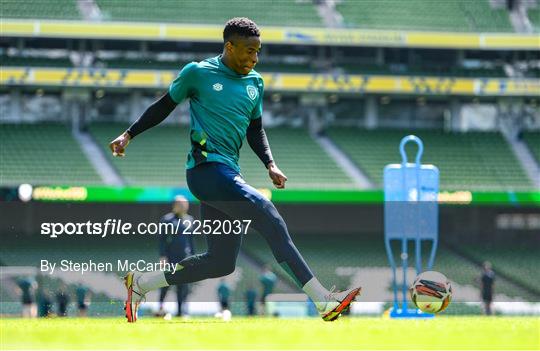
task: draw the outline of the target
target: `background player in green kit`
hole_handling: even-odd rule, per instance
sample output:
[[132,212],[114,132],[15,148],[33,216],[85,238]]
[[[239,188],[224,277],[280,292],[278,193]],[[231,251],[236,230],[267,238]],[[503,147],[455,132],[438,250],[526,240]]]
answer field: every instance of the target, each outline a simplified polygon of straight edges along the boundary
[[[360,292],[360,287],[341,292],[332,292],[323,287],[311,271],[292,241],[284,221],[272,203],[244,181],[238,165],[239,153],[244,137],[266,167],[273,184],[278,188],[284,188],[287,178],[275,163],[261,122],[264,85],[262,77],[253,69],[257,63],[261,45],[259,29],[254,22],[246,18],[233,18],[226,23],[223,34],[224,49],[222,54],[197,63],[193,62],[183,68],[165,95],[149,107],[130,128],[109,144],[114,156],[123,156],[127,145],[136,135],[158,124],[168,116],[177,105],[186,99],[190,101],[191,129],[190,134],[191,150],[188,156],[186,177],[190,191],[201,201],[201,218],[207,220],[220,220],[248,219],[252,221],[252,227],[265,238],[278,262],[315,303],[323,319],[327,321],[335,320],[350,304]],[[127,290],[126,315],[128,322],[136,322],[138,306],[148,291],[170,285],[183,284],[228,275],[234,271],[242,235],[207,235],[208,252],[188,257],[181,261],[175,274],[160,271],[144,273],[131,272],[124,278]]]

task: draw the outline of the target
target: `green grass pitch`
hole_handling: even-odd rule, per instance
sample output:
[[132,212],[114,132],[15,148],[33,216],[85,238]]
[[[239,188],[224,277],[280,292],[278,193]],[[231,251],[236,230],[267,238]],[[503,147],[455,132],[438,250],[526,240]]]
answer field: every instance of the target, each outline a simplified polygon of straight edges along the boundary
[[315,319],[234,318],[229,322],[208,318],[204,319],[194,318],[188,320],[176,319],[166,321],[162,319],[144,318],[133,324],[127,324],[123,318],[51,319],[29,320],[0,318],[0,349],[93,349],[97,348],[114,349],[250,349],[320,349],[410,349],[444,349],[449,350],[472,349],[517,349],[540,349],[540,317],[446,317],[442,316],[432,320],[394,320],[379,318],[343,318],[331,324]]

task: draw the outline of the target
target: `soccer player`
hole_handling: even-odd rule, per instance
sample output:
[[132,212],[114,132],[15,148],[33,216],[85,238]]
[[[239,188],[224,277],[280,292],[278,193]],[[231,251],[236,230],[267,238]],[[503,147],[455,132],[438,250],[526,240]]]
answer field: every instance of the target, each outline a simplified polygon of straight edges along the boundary
[[274,287],[277,280],[277,276],[271,271],[270,265],[266,264],[262,273],[259,279],[262,286],[261,298],[262,312],[265,313],[266,309],[266,302],[267,296],[273,292]]
[[76,288],[75,292],[76,296],[78,311],[78,316],[81,317],[86,317],[87,315],[88,309],[90,302],[91,293],[89,289],[84,285],[80,283],[79,283]]
[[36,281],[30,277],[24,277],[17,280],[17,284],[20,290],[21,295],[22,309],[22,317],[27,318],[35,318],[37,315],[37,307],[35,303],[35,292],[37,285]]
[[495,273],[492,269],[492,265],[489,261],[485,261],[482,266],[482,273],[480,278],[481,286],[481,293],[484,306],[484,313],[487,315],[492,315],[492,309],[491,307],[493,299],[493,291],[495,279]]
[[[186,227],[186,222],[192,222],[193,218],[187,213],[189,208],[189,203],[185,197],[181,195],[177,195],[174,200],[172,211],[161,218],[161,223],[168,223],[179,230],[174,234],[167,234],[163,233],[159,235],[159,244],[160,262],[175,264],[180,262],[188,256],[194,255],[194,245],[192,235],[183,234]],[[188,295],[188,284],[176,284],[177,306],[178,304],[177,316],[183,316],[184,313],[183,308],[184,302]],[[165,286],[160,289],[159,303],[160,307],[158,314],[164,315],[163,305],[169,286]]]
[[69,293],[68,293],[66,284],[62,283],[56,295],[56,300],[58,305],[57,308],[58,316],[61,317],[66,317],[67,315],[67,310],[70,299]]
[[231,289],[229,285],[224,278],[222,278],[217,288],[217,294],[219,299],[221,311],[221,313],[223,313],[227,310],[229,310],[229,300],[231,292]]
[[[264,84],[262,77],[254,70],[261,46],[260,32],[256,24],[248,18],[233,18],[226,23],[223,33],[224,47],[222,54],[197,63],[193,62],[185,66],[170,86],[167,93],[154,103],[123,133],[110,143],[110,148],[114,156],[123,156],[128,143],[139,134],[163,121],[185,98],[190,100],[191,129],[190,138],[192,147],[188,156],[186,177],[190,191],[201,201],[201,217],[206,220],[230,221],[236,219],[247,219],[252,221],[251,226],[266,239],[277,261],[315,303],[324,321],[333,321],[345,310],[360,292],[360,287],[341,292],[327,291],[313,274],[292,241],[284,221],[273,204],[243,179],[238,165],[239,153],[244,137],[268,170],[269,177],[277,189],[284,189],[287,178],[275,163],[261,121]],[[127,290],[126,315],[129,323],[137,320],[137,308],[147,292],[164,286],[182,284],[228,275],[234,271],[237,257],[242,239],[242,235],[206,235],[209,250],[205,253],[188,257],[180,262],[175,273],[158,271],[152,272],[129,272],[124,279]]]

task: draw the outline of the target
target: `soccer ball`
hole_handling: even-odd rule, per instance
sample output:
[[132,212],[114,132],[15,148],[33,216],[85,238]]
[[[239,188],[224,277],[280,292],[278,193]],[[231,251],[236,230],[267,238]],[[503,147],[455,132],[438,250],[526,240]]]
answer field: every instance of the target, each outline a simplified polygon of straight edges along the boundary
[[444,311],[448,306],[451,300],[452,292],[450,283],[446,276],[438,272],[432,271],[426,271],[417,276],[409,290],[413,303],[422,311],[428,313],[438,313]]

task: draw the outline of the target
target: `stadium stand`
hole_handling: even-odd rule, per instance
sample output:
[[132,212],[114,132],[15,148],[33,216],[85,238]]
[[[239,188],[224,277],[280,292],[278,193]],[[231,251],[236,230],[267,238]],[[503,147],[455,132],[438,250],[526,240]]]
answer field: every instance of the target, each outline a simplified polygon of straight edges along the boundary
[[[378,186],[382,186],[383,167],[388,164],[401,162],[398,147],[400,140],[408,134],[415,134],[423,140],[425,149],[422,163],[433,164],[439,167],[440,173],[441,189],[448,190],[470,189],[475,190],[498,190],[505,189],[526,190],[532,187],[529,181],[517,160],[500,134],[494,133],[471,132],[467,133],[445,133],[441,131],[419,130],[413,131],[379,130],[368,131],[360,129],[341,128],[337,127],[329,129],[327,133],[331,138]],[[409,160],[414,157],[409,153]]]
[[102,124],[95,123],[90,126],[89,130],[111,162],[117,169],[128,185],[153,186],[187,186],[185,179],[185,161],[190,148],[189,137],[189,130],[184,127],[173,127],[167,126],[154,128],[145,132],[143,136],[139,137],[131,143],[127,152],[130,157],[120,158],[113,157],[108,148],[108,143],[129,126],[125,124],[106,123]]
[[528,16],[529,19],[532,25],[535,32],[540,32],[540,4],[535,8],[529,8],[527,12]]
[[[287,176],[288,180],[286,184],[286,188],[354,188],[352,181],[324,151],[313,140],[304,128],[266,128],[273,155],[278,165]],[[248,146],[247,141],[241,151],[240,162],[242,172],[249,183],[257,187],[271,187],[267,172],[261,162]]]
[[[296,235],[292,234],[295,243],[301,253],[323,285],[329,287],[334,284],[339,288],[347,287],[351,284],[352,272],[356,269],[379,267],[389,268],[382,235],[378,236],[374,234],[368,235]],[[462,285],[478,286],[477,282],[480,272],[479,266],[456,253],[444,244],[440,244],[433,269],[442,272],[452,280]],[[276,263],[268,246],[260,236],[255,233],[248,233],[244,238],[243,249],[258,260],[259,262],[271,264],[275,272],[281,273],[281,278],[288,279],[289,277],[283,274],[281,267]],[[515,284],[501,279],[497,284],[497,293],[501,293],[511,297],[520,297],[529,301],[537,301],[538,296]],[[522,271],[521,276],[530,280],[534,280],[535,273],[532,265],[530,270]],[[429,247],[424,245],[423,257],[427,257]],[[512,251],[507,248],[505,254],[512,260]],[[517,268],[519,262],[525,263],[517,259],[512,266]],[[479,296],[474,296],[470,301],[475,301]],[[400,252],[397,245],[393,252]],[[369,285],[369,281],[364,281],[364,286]],[[410,252],[414,252],[411,245]],[[395,260],[399,260],[396,254]],[[530,259],[528,263],[534,263]],[[343,245],[346,241],[347,245]]]
[[374,29],[396,29],[469,32],[513,32],[509,19],[508,12],[503,9],[491,9],[488,0],[478,0],[474,1],[466,0],[441,1],[421,0],[402,1],[384,0],[366,0],[360,1],[344,0],[336,4],[336,8],[343,15],[346,26]]
[[66,57],[61,58],[39,57],[28,57],[18,56],[0,55],[0,61],[3,66],[32,67],[64,67],[69,68],[74,67],[70,60]]
[[462,68],[454,66],[450,67],[434,65],[430,63],[427,63],[421,66],[408,65],[403,69],[395,70],[387,64],[383,65],[363,65],[354,63],[356,64],[348,64],[340,65],[335,68],[340,68],[344,69],[346,73],[355,74],[392,75],[430,76],[436,76],[449,77],[453,76],[458,77],[507,77],[502,67],[488,68],[478,68],[474,69]]
[[[184,164],[190,148],[189,139],[189,130],[185,127],[158,127],[148,131],[129,146],[129,157],[121,159],[113,158],[107,150],[108,144],[113,137],[126,128],[126,125],[104,124],[92,124],[90,131],[129,185],[151,185],[186,186]],[[293,129],[280,128],[268,130],[270,144],[280,167],[289,177],[287,188],[351,188],[353,185],[351,181],[335,163],[310,137],[304,129]],[[243,174],[248,182],[254,186],[267,188],[271,186],[266,170],[260,161],[245,141],[241,151],[240,164]],[[289,150],[299,150],[293,153]]]
[[94,66],[102,67],[107,68],[124,69],[142,69],[171,70],[178,71],[185,65],[190,62],[173,62],[169,61],[149,60],[141,60],[119,59],[109,60],[100,60],[94,63]]
[[[453,77],[508,77],[501,65],[493,68],[466,68],[439,66],[428,63],[421,66],[407,65],[395,70],[390,64],[378,65],[355,63],[334,63],[330,66],[323,68],[307,64],[292,64],[261,59],[256,69],[259,73],[304,73],[308,74],[337,72],[350,74],[408,76],[430,76]],[[175,70],[180,70],[189,61],[166,61],[153,58],[128,59],[124,58],[106,59],[96,58],[90,67],[113,69]],[[18,67],[61,67],[72,68],[74,65],[68,57],[57,58],[10,55],[0,55],[0,61],[3,66]],[[524,73],[531,77],[538,76],[537,71],[531,69]]]
[[[80,241],[68,243],[51,242],[26,239],[19,242],[12,240],[6,240],[5,244],[0,250],[0,256],[4,265],[22,267],[33,266],[42,259],[46,259],[52,262],[59,262],[63,260],[72,260],[76,262],[87,262],[91,260],[95,262],[116,262],[116,260],[128,260],[133,263],[142,260],[149,262],[158,261],[157,238],[146,238],[130,241],[130,250],[125,250],[125,246],[118,240],[109,240],[105,246],[102,242],[85,241],[81,246]],[[237,279],[231,293],[231,307],[233,314],[245,314],[245,299],[244,294],[248,287],[254,287],[260,293],[259,273],[246,256],[240,255],[237,260]],[[115,315],[121,311],[122,301],[106,294],[107,287],[104,281],[97,285],[95,281],[88,280],[88,285],[98,287],[101,291],[93,291],[89,314],[93,316],[100,315]],[[42,275],[40,281],[42,287],[52,298],[63,282],[67,284],[67,289],[73,297],[76,284],[64,281],[53,274],[53,276]],[[195,236],[195,243],[197,252],[203,252],[205,247],[203,236]],[[17,297],[0,288],[0,297],[4,297],[3,301],[18,301]],[[275,292],[291,292],[290,288],[278,282]],[[6,313],[19,313],[21,307],[9,305],[10,310],[2,310]],[[119,272],[108,274],[120,282]],[[206,298],[218,299],[210,293]],[[69,314],[74,315],[75,311],[70,309]],[[192,296],[192,300],[197,301],[197,297]],[[103,280],[112,278],[103,276]],[[147,299],[152,302],[156,300]],[[97,279],[93,277],[88,279]]]
[[488,261],[492,263],[494,270],[506,275],[517,281],[522,285],[536,291],[540,294],[540,282],[536,279],[531,278],[537,273],[540,263],[540,259],[537,246],[515,243],[512,244],[512,250],[508,250],[508,245],[489,243],[485,245],[463,245],[459,247],[468,255],[479,262]]
[[36,0],[30,1],[8,0],[2,0],[1,5],[1,15],[3,18],[48,19],[80,20],[81,17],[77,9],[75,0]]
[[0,157],[2,165],[0,173],[0,185],[17,185],[23,183],[38,185],[42,184],[49,185],[93,185],[102,184],[102,181],[89,162],[72,136],[68,127],[62,124],[42,123],[38,124],[2,124],[0,128]]
[[[106,68],[147,69],[179,70],[191,61],[162,61],[154,59],[141,59],[137,60],[133,59],[126,59],[118,58],[120,59],[99,60],[93,65]],[[310,65],[294,64],[266,63],[257,64],[257,72],[270,72],[303,73],[314,73]]]
[[222,25],[230,18],[243,16],[251,18],[260,25],[315,26],[322,26],[321,21],[316,12],[315,8],[311,2],[299,2],[291,0],[244,2],[231,1],[225,2],[217,1],[208,6],[195,1],[185,1],[180,4],[174,1],[166,0],[96,0],[98,5],[105,16],[112,20],[119,21],[135,21],[210,24],[217,24]]
[[536,159],[539,164],[540,162],[540,132],[525,132],[523,135],[523,139],[526,143]]
[[[417,0],[404,2],[367,0],[360,1],[344,0],[337,3],[336,9],[344,18],[345,26],[375,29],[388,29],[468,31],[473,32],[513,32],[508,17],[508,12],[504,9],[491,9],[488,0],[471,1],[465,0],[457,0],[441,3],[428,0]],[[97,0],[96,2],[105,19],[117,21],[223,24],[227,19],[238,16],[248,16],[261,25],[288,26],[303,26],[320,27],[322,22],[313,3],[309,1],[282,0],[269,2],[216,2],[211,6],[203,6],[195,1],[184,1],[180,6],[175,2],[167,0],[152,1],[146,0]],[[75,0],[49,0],[27,1],[3,0],[2,5],[2,17],[9,18],[60,19],[82,19]],[[528,15],[535,28],[539,26],[538,9],[529,9]]]
[[[330,137],[367,175],[378,186],[382,186],[382,170],[386,164],[400,162],[397,146],[402,136],[412,133],[422,137],[426,146],[423,162],[437,165],[441,172],[441,188],[448,190],[470,189],[475,190],[498,190],[505,189],[526,190],[532,188],[519,164],[500,135],[493,133],[480,133],[450,134],[434,131],[416,131],[410,132],[386,130],[369,131],[335,127],[327,131]],[[6,125],[2,125],[2,160],[4,164],[1,183],[5,185],[14,185],[23,183],[38,184],[82,184],[86,185],[101,184],[100,178],[82,153],[66,127],[52,124],[28,125]],[[121,159],[110,157],[107,146],[112,137],[125,128],[126,124],[91,124],[90,131],[128,185],[173,186],[186,186],[184,170],[185,158],[190,149],[187,127],[169,126],[154,128],[130,146],[129,157]],[[320,189],[354,188],[352,181],[322,149],[311,138],[305,129],[274,128],[267,131],[274,155],[279,165],[289,178],[286,187]],[[270,187],[267,172],[246,142],[241,152],[240,165],[247,181],[255,187]],[[539,158],[538,133],[526,133],[524,138],[535,155]],[[44,129],[55,137],[48,138],[46,149],[38,136]],[[448,150],[447,145],[453,145],[460,150]],[[60,176],[57,169],[64,169]],[[51,156],[66,155],[60,158]]]

